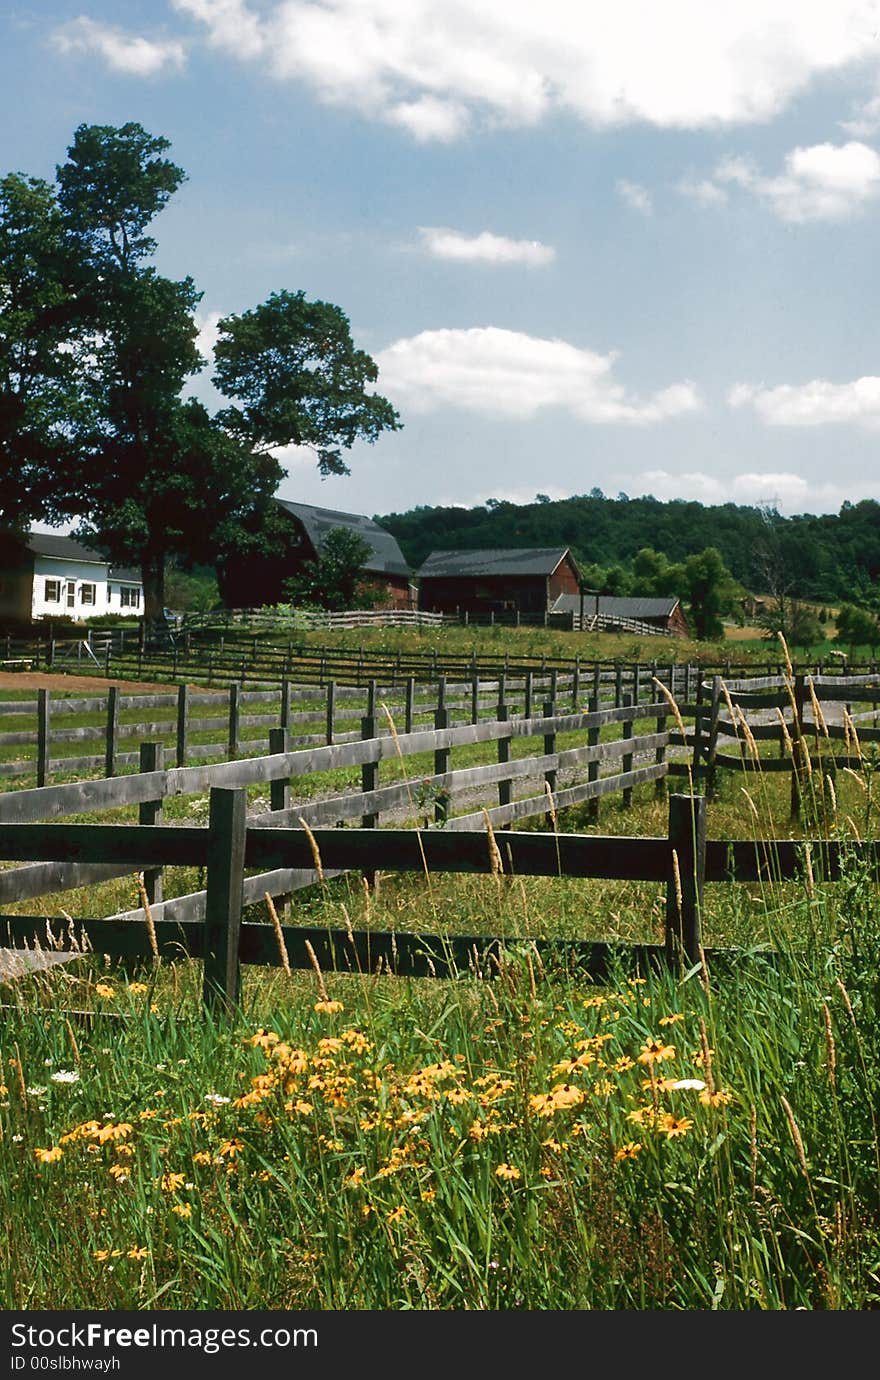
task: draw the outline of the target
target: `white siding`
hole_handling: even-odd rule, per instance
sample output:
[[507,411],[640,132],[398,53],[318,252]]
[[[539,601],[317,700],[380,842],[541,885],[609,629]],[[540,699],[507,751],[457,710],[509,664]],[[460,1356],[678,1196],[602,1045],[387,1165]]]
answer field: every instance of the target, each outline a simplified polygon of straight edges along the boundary
[[[108,578],[107,562],[67,560],[43,555],[35,555],[32,600],[32,615],[34,619],[66,616],[82,620],[108,613],[123,613],[140,617],[143,612],[143,598],[140,584]],[[122,605],[120,589],[122,585],[139,593],[135,607]]]

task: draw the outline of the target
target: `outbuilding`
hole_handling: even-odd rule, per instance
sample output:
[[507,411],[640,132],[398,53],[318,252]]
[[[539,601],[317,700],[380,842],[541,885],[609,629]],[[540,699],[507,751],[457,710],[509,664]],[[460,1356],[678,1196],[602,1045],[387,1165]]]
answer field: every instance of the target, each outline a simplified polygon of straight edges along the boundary
[[506,614],[541,615],[549,612],[560,595],[578,592],[579,571],[569,548],[549,548],[513,548],[474,550],[437,550],[430,553],[417,572],[419,609],[428,612],[480,614]]

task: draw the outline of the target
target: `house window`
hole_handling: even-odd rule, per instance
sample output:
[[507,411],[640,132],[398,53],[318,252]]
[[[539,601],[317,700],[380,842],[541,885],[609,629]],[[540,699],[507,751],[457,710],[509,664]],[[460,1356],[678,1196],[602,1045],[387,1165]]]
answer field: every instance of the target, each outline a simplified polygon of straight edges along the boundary
[[96,585],[93,583],[83,583],[81,587],[81,603],[84,605],[95,605],[96,601]]
[[137,608],[140,606],[140,590],[135,587],[130,587],[120,586],[120,603],[121,607]]
[[61,603],[61,589],[62,583],[60,580],[47,578],[44,583],[44,599],[46,603]]

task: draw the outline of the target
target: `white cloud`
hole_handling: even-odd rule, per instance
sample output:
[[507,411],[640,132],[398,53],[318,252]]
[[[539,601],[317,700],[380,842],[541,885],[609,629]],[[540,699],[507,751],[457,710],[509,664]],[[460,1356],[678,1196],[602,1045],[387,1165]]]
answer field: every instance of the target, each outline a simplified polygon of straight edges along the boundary
[[507,124],[532,124],[555,111],[569,112],[597,127],[644,122],[667,128],[705,128],[765,121],[780,113],[819,76],[877,59],[877,5],[860,0],[741,0],[737,5],[707,5],[704,0],[617,0],[616,5],[588,5],[566,0],[422,0],[265,0],[251,8],[244,0],[173,0],[176,8],[206,26],[210,42],[239,57],[260,57],[277,77],[311,85],[324,100],[351,106],[370,116],[400,122],[418,137],[448,139],[463,132],[474,113]]
[[650,494],[662,502],[677,499],[693,500],[708,505],[731,503],[749,506],[771,505],[781,512],[796,513],[837,512],[844,501],[857,502],[866,498],[880,499],[880,482],[866,482],[861,479],[852,484],[814,480],[790,471],[749,471],[722,477],[698,471],[674,473],[664,469],[653,469],[630,475],[623,473],[619,477],[622,488],[633,497]]
[[721,204],[728,199],[727,186],[738,186],[766,203],[780,219],[794,223],[818,220],[839,221],[856,214],[880,195],[880,157],[874,149],[862,142],[852,141],[842,145],[826,143],[793,149],[786,155],[783,172],[775,177],[764,176],[751,160],[734,157],[722,160],[709,180],[679,183],[679,190],[706,205]]
[[653,212],[653,205],[650,193],[643,185],[624,179],[619,179],[615,185],[616,192],[628,206],[646,216],[651,216]]
[[555,259],[555,249],[538,241],[515,240],[486,231],[474,236],[467,236],[455,230],[443,227],[419,227],[419,233],[424,247],[432,257],[459,261],[498,264],[522,263],[531,266],[543,266]]
[[395,400],[395,405],[421,413],[449,406],[500,418],[529,419],[545,408],[561,408],[587,422],[646,424],[693,412],[702,406],[691,382],[677,383],[642,400],[635,398],[611,375],[616,356],[593,353],[558,339],[544,339],[494,327],[433,330],[399,340],[376,355],[382,390]]
[[207,361],[206,369],[213,369],[213,353],[219,336],[218,325],[224,314],[218,311],[204,312],[196,312],[195,321],[198,331],[196,342],[196,346],[199,352]]
[[52,36],[53,43],[64,53],[93,53],[98,55],[114,70],[130,76],[152,77],[167,69],[181,69],[185,64],[186,56],[183,44],[176,40],[153,40],[126,32],[116,27],[98,23],[85,16],[81,16],[57,30]]
[[728,195],[724,188],[710,179],[697,179],[685,177],[681,179],[677,185],[677,189],[681,194],[707,208],[723,206],[728,203]]
[[866,376],[848,383],[836,384],[818,378],[803,385],[782,385],[770,388],[759,385],[739,383],[730,390],[728,401],[732,407],[750,406],[768,426],[806,427],[837,423],[857,424],[872,429],[880,426],[880,377]]

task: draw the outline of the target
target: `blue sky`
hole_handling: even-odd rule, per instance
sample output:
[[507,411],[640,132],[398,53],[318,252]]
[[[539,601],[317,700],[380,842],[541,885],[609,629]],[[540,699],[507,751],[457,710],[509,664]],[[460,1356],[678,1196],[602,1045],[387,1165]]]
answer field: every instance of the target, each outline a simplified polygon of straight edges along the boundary
[[[843,501],[880,496],[880,275],[880,1],[740,0],[734,7],[695,0],[321,0],[153,0],[149,3],[50,0],[40,5],[0,3],[0,168],[51,178],[80,122],[117,125],[133,120],[166,139],[189,179],[154,224],[161,272],[192,277],[203,293],[199,322],[206,354],[217,318],[253,307],[281,288],[334,302],[348,314],[356,343],[380,364],[379,388],[399,410],[403,429],[349,452],[350,477],[320,480],[311,452],[287,451],[280,497],[373,515],[429,504],[472,505],[493,498],[522,502],[590,492],[775,504],[783,514],[837,511]],[[187,390],[218,406],[209,365]]]

